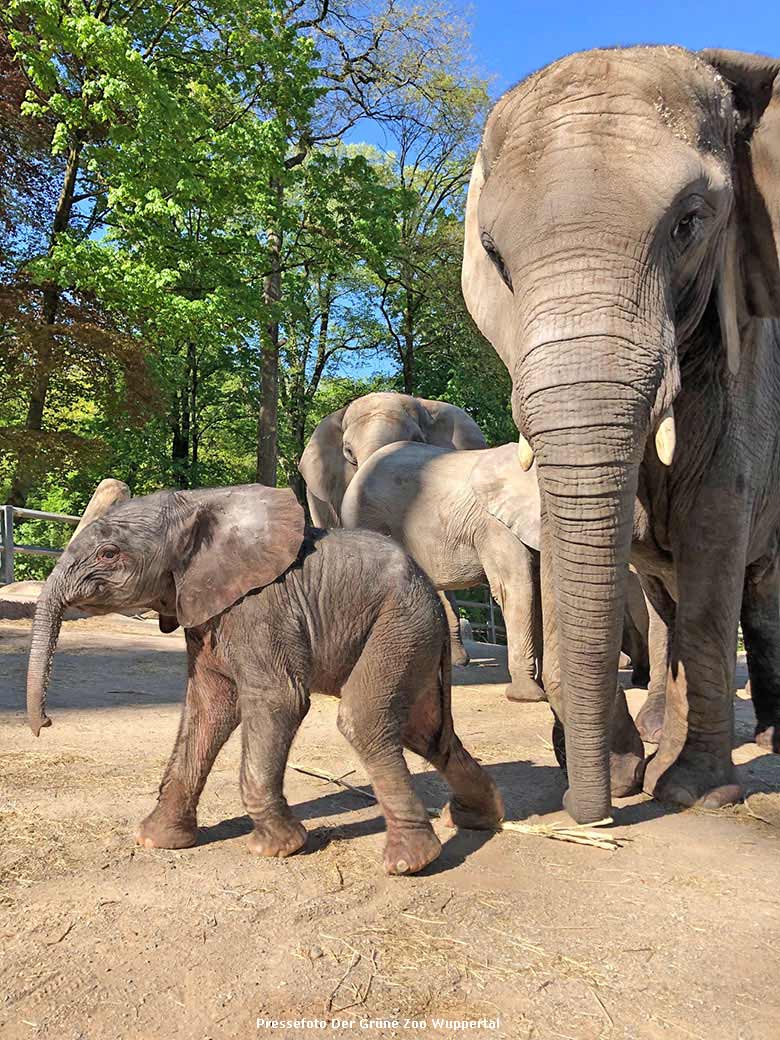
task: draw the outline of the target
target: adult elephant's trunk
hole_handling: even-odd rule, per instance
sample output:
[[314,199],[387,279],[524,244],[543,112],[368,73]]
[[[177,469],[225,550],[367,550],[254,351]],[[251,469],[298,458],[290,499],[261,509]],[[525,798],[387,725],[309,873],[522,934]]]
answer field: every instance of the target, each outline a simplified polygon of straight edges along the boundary
[[[626,573],[630,550],[639,467],[662,374],[662,364],[645,356],[643,365],[621,336],[576,334],[527,349],[519,372],[521,425],[530,440],[536,458],[545,519],[542,554],[546,596],[556,616],[569,791],[565,802],[569,813],[580,823],[593,822],[611,815],[610,744],[622,631]],[[622,369],[621,352],[627,361]]]
[[45,711],[47,690],[52,666],[53,656],[61,626],[65,603],[57,576],[53,574],[47,582],[37,603],[33,626],[31,646],[29,657],[27,679],[27,711],[28,723],[34,735],[38,736],[41,729],[52,724]]

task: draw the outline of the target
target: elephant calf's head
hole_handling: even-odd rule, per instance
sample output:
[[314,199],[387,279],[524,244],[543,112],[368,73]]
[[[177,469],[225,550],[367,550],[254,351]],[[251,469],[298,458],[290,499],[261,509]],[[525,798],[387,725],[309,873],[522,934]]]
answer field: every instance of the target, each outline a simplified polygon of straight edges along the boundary
[[92,522],[72,540],[46,583],[36,608],[28,671],[27,694],[28,719],[35,735],[49,723],[45,713],[46,690],[64,609],[72,605],[96,614],[143,608],[158,610],[163,631],[198,626],[231,606],[250,591],[271,583],[295,561],[303,539],[304,515],[292,491],[249,485],[210,491],[165,492],[131,500]]

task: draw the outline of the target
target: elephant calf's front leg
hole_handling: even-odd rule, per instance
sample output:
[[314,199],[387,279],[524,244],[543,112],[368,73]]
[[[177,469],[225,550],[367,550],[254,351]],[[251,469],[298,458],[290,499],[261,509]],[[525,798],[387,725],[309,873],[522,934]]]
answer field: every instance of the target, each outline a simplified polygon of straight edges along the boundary
[[272,857],[286,857],[299,851],[306,844],[307,832],[301,822],[294,817],[283,793],[283,780],[290,747],[299,727],[309,708],[309,692],[295,683],[281,680],[279,689],[242,688],[240,692],[242,723],[242,758],[240,780],[242,800],[255,828],[249,840],[249,850],[255,854]]
[[238,704],[235,686],[228,678],[208,667],[205,661],[191,654],[189,681],[176,742],[160,787],[157,807],[140,824],[136,837],[138,844],[151,848],[184,848],[195,844],[197,839],[197,804],[209,773],[218,753],[239,722]]

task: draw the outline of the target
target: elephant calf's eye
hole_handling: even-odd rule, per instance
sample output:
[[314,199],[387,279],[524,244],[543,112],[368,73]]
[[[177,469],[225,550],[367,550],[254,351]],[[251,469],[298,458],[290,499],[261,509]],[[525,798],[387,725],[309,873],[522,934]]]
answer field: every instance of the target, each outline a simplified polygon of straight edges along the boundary
[[101,561],[112,561],[118,557],[119,551],[116,547],[102,547],[98,552],[97,558]]

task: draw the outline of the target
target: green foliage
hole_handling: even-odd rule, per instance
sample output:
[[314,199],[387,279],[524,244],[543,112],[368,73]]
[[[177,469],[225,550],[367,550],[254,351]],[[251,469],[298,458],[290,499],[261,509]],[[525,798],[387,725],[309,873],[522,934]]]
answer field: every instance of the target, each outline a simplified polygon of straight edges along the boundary
[[[513,438],[506,373],[470,322],[459,293],[464,188],[486,102],[485,84],[473,78],[463,57],[465,28],[445,5],[401,6],[393,0],[323,5],[272,0],[209,0],[205,5],[74,0],[9,0],[0,15],[10,74],[4,79],[0,117],[28,166],[18,165],[14,191],[0,198],[0,280],[0,502],[22,481],[30,506],[79,514],[99,480],[109,474],[127,481],[136,496],[164,486],[204,486],[252,481],[257,476],[258,404],[268,362],[261,348],[275,329],[279,359],[278,465],[280,479],[302,489],[295,466],[316,422],[364,392],[401,387],[467,407],[494,444]],[[392,153],[344,142],[344,135],[358,120],[374,120],[398,146]],[[19,533],[30,541],[55,544],[70,532],[29,523]],[[19,559],[19,575],[45,573],[48,561]],[[36,395],[41,405],[40,422],[31,421]]]

